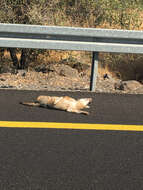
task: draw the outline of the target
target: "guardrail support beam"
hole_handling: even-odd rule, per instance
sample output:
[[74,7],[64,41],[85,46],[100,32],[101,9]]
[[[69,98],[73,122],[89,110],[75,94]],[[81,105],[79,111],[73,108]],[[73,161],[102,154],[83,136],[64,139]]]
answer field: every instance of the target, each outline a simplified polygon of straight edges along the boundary
[[90,91],[95,91],[96,86],[96,82],[98,73],[98,54],[100,53],[96,52],[93,52],[92,59],[92,66],[91,70],[90,85]]

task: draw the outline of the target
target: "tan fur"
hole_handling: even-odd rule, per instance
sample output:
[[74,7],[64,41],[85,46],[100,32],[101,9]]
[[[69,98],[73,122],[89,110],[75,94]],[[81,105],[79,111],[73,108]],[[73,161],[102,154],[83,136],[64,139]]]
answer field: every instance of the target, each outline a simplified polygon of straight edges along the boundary
[[38,97],[36,102],[30,102],[32,103],[26,102],[21,102],[21,104],[26,105],[32,106],[45,107],[45,108],[49,107],[57,109],[64,110],[70,112],[80,113],[85,114],[90,114],[86,111],[83,111],[80,109],[89,108],[88,104],[92,101],[92,98],[84,98],[76,100],[73,98],[66,96],[62,97],[52,96],[40,96]]

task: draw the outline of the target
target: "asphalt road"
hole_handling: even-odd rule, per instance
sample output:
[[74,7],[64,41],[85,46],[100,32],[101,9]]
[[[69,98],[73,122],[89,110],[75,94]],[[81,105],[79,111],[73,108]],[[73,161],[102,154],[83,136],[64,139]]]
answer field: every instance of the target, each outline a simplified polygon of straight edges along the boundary
[[[0,127],[0,189],[5,190],[85,190],[134,190],[143,189],[143,132],[115,131],[79,130],[50,129],[18,128],[8,128]],[[84,93],[47,92],[14,91],[0,90],[0,120],[19,121],[36,121],[69,122],[100,123],[143,124],[142,101],[143,95],[116,95],[106,94]],[[93,97],[93,103],[91,104],[90,115],[88,116],[69,113],[62,111],[28,107],[20,105],[18,101],[31,101],[40,94],[61,95],[70,95],[73,97]]]
[[[133,95],[97,94],[90,92],[89,93],[85,92],[44,92],[26,91],[4,90],[0,90],[0,107],[1,105],[0,114],[0,120],[9,121],[35,121],[56,122],[79,123],[95,123],[124,124],[143,124],[143,114],[142,110],[143,106],[143,95]],[[93,101],[89,110],[90,115],[86,116],[81,114],[69,113],[64,111],[54,110],[36,107],[32,107],[26,106],[19,104],[19,102],[24,101],[34,101],[38,95],[42,95],[47,95],[57,95],[55,96],[67,95],[71,96],[75,98],[92,97]]]

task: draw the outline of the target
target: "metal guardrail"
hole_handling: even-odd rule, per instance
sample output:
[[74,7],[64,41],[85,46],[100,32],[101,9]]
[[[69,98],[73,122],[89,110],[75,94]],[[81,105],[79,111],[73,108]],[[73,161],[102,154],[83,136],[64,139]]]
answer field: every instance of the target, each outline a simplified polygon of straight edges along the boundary
[[90,88],[91,91],[95,91],[96,81],[98,70],[98,52],[105,52],[128,53],[143,53],[143,31],[120,30],[112,29],[106,29],[84,28],[67,27],[47,26],[34,25],[12,24],[0,24],[0,47],[24,48],[45,49],[66,50],[89,51],[93,52],[92,64]]

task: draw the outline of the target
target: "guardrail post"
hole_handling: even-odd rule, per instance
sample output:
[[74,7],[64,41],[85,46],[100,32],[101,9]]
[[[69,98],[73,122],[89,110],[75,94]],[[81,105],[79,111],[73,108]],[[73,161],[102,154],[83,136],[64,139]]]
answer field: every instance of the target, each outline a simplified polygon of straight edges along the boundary
[[96,86],[96,82],[98,73],[98,54],[100,53],[96,52],[93,52],[92,59],[91,75],[90,82],[90,91],[95,91]]

